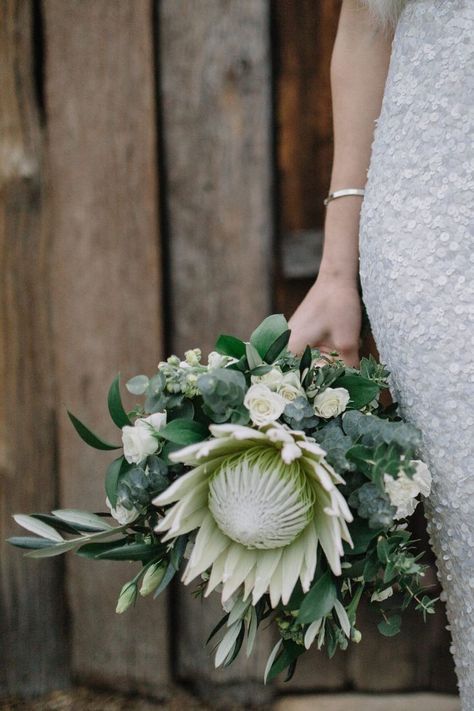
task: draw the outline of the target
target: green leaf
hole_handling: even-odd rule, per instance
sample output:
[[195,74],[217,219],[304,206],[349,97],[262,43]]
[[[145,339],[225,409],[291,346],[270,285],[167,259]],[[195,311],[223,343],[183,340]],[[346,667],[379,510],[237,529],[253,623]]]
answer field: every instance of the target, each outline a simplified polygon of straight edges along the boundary
[[75,526],[73,526],[59,519],[52,515],[48,514],[42,514],[33,513],[31,516],[45,523],[50,525],[58,531],[73,534],[77,536],[78,533],[81,529]]
[[354,544],[353,548],[350,547],[348,543],[344,542],[344,554],[350,556],[359,555],[366,552],[372,540],[381,533],[383,529],[379,528],[375,529],[370,528],[367,520],[356,517],[353,522],[349,526],[349,531]]
[[300,624],[305,624],[313,622],[314,620],[322,618],[332,610],[336,597],[336,588],[331,573],[328,571],[319,578],[306,595],[301,605],[297,619]]
[[215,635],[226,623],[229,617],[230,613],[227,613],[215,626],[212,630],[208,637],[206,641],[207,645],[210,641]]
[[161,544],[133,543],[128,545],[119,545],[116,547],[105,550],[97,555],[95,559],[142,561],[147,561],[165,552],[166,546]]
[[12,537],[7,539],[7,542],[12,545],[17,547],[29,549],[34,549],[47,548],[51,547],[51,541],[43,538],[22,536]]
[[17,514],[13,516],[16,523],[31,532],[43,538],[49,539],[50,541],[63,542],[64,540],[62,536],[51,526],[32,516],[21,514]]
[[138,375],[133,377],[127,381],[126,386],[127,390],[132,394],[137,395],[141,395],[145,393],[147,389],[150,382],[148,376],[144,375]]
[[157,598],[166,588],[174,577],[177,571],[173,564],[169,563],[168,567],[162,580],[160,584],[154,593],[153,598]]
[[285,350],[290,338],[291,332],[290,330],[287,330],[278,337],[272,344],[268,349],[263,358],[267,363],[272,364],[282,353]]
[[401,626],[401,615],[394,615],[386,620],[381,621],[378,625],[378,630],[385,636],[389,637],[394,636],[399,633]]
[[275,314],[269,316],[255,329],[250,338],[250,342],[256,349],[261,357],[263,358],[270,348],[280,336],[288,330],[288,324],[286,318],[281,314]]
[[350,408],[359,410],[376,398],[380,390],[379,386],[372,381],[356,374],[350,374],[339,377],[334,383],[334,387],[343,387],[349,392],[350,398],[348,406]]
[[124,409],[122,403],[120,391],[120,375],[117,375],[110,387],[108,394],[108,407],[110,415],[113,421],[120,429],[125,426],[131,426],[132,423]]
[[311,366],[312,360],[312,353],[311,346],[307,345],[303,354],[301,358],[299,367],[300,375],[302,376],[304,372],[308,370]]
[[191,444],[202,441],[209,436],[208,427],[202,423],[191,420],[180,418],[172,421],[159,431],[159,436],[173,443],[185,446]]
[[119,449],[121,445],[113,445],[104,441],[97,436],[90,430],[77,418],[68,410],[68,415],[74,427],[82,440],[92,447],[101,450],[110,450]]
[[115,508],[117,501],[117,491],[120,481],[129,469],[130,469],[134,466],[126,461],[123,455],[112,461],[108,468],[106,473],[105,486],[106,493],[111,505]]
[[215,349],[219,354],[239,359],[245,355],[245,343],[239,339],[232,336],[223,334],[219,336],[215,345]]
[[94,531],[115,531],[114,527],[109,524],[101,517],[86,511],[71,509],[64,509],[60,510],[54,510],[52,513],[58,518],[74,526],[78,526],[81,530]]
[[292,640],[283,640],[283,650],[277,657],[273,663],[267,676],[265,681],[270,681],[283,671],[287,667],[291,665],[300,655],[306,651],[305,647],[296,643]]
[[101,543],[88,543],[80,547],[76,552],[79,556],[91,559],[97,559],[101,554],[115,549],[126,544],[128,539],[125,538],[117,540]]
[[73,541],[69,542],[65,542],[63,543],[59,543],[52,545],[49,547],[43,547],[29,552],[25,554],[25,557],[32,558],[41,558],[52,557],[60,555],[77,547],[77,543]]
[[246,343],[246,356],[248,364],[249,369],[252,371],[260,366],[265,363],[257,350],[251,343]]

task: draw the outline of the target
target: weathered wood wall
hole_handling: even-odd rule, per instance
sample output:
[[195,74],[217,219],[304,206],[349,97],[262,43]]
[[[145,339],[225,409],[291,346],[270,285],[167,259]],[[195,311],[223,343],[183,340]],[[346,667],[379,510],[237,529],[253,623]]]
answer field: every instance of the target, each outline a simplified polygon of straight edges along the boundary
[[[66,417],[65,404],[107,437],[117,439],[120,434],[108,420],[105,404],[107,386],[120,369],[126,378],[138,372],[152,372],[162,354],[161,281],[157,170],[156,111],[152,3],[148,0],[45,0],[44,9],[46,55],[45,92],[52,197],[51,218],[51,304],[53,320],[58,414],[59,461],[62,504],[67,507],[93,508],[103,501],[103,471],[110,457],[83,446]],[[68,560],[68,584],[72,629],[73,672],[84,681],[108,684],[125,689],[161,692],[169,673],[167,599],[149,600],[118,619],[113,605],[124,581],[130,576],[129,567],[105,564],[94,569],[85,561],[72,558]]]
[[45,194],[46,166],[41,118],[35,89],[32,38],[32,5],[21,0],[0,0],[0,383],[0,529],[1,567],[0,592],[0,694],[20,692],[28,695],[67,683],[68,671],[62,569],[62,560],[47,561],[45,565],[26,560],[5,543],[6,536],[19,534],[11,517],[14,512],[50,510],[58,503],[55,443],[55,391],[48,298],[50,230]]
[[[187,348],[199,345],[207,352],[212,350],[218,331],[247,335],[271,309],[272,237],[272,203],[271,80],[268,3],[247,0],[161,0],[159,17],[162,113],[165,150],[171,303],[171,345],[173,352],[181,353]],[[176,593],[180,611],[178,627],[181,642],[178,647],[177,672],[180,678],[199,683],[201,690],[216,695],[215,684],[237,684],[236,695],[242,702],[253,700],[269,691],[259,683],[271,648],[269,639],[261,642],[254,658],[249,660],[244,655],[228,669],[215,671],[213,660],[203,643],[219,616],[219,597],[203,602],[191,597],[189,590],[177,588]]]
[[[0,535],[11,534],[10,514],[19,510],[43,510],[58,506],[96,507],[103,495],[103,474],[109,458],[82,445],[66,419],[66,406],[107,437],[118,437],[106,416],[105,392],[115,373],[152,372],[166,350],[181,351],[196,344],[209,351],[219,331],[232,331],[243,337],[272,309],[290,314],[317,271],[323,224],[322,199],[328,185],[332,145],[328,63],[341,3],[327,0],[0,0],[0,387]],[[28,694],[68,683],[69,652],[73,677],[79,681],[165,696],[170,679],[189,681],[209,696],[257,701],[272,692],[260,682],[271,639],[263,638],[256,656],[217,673],[203,641],[220,611],[217,597],[203,605],[177,585],[161,600],[145,602],[120,618],[113,613],[117,594],[129,568],[68,558],[66,577],[61,562],[25,562],[18,551],[2,549],[0,627],[2,654],[10,663],[0,666],[0,692]],[[286,692],[313,689],[455,689],[444,617],[440,616],[425,627],[416,616],[406,621],[404,634],[392,640],[381,640],[369,615],[364,612],[364,642],[329,662],[323,653],[305,656]],[[69,615],[65,615],[65,582]]]

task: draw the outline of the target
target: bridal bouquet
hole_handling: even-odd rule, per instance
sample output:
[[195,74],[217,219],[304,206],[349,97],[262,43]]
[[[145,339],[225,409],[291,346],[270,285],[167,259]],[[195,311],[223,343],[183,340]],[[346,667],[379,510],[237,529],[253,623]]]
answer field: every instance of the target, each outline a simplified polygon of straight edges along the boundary
[[199,348],[186,352],[184,361],[174,355],[160,363],[154,376],[138,375],[125,384],[129,392],[142,398],[130,413],[123,409],[117,377],[108,393],[108,410],[121,435],[121,445],[105,442],[70,413],[71,422],[85,443],[100,450],[124,449],[108,466],[105,478],[107,512],[91,513],[68,509],[45,514],[15,515],[16,522],[37,536],[10,538],[11,544],[28,549],[27,556],[39,559],[72,550],[85,558],[134,561],[138,569],[118,595],[117,613],[123,613],[142,596],[160,594],[179,571],[183,584],[195,583],[195,595],[206,597],[215,591],[221,595],[223,614],[207,640],[216,639],[215,665],[230,665],[243,646],[250,656],[260,624],[266,619],[279,635],[267,662],[265,682],[286,669],[290,679],[299,656],[315,644],[331,655],[362,638],[357,626],[357,608],[363,595],[380,612],[379,632],[390,637],[400,631],[401,613],[412,603],[425,616],[434,612],[434,600],[424,592],[421,582],[425,570],[406,524],[421,496],[429,494],[431,479],[426,465],[417,458],[420,433],[398,416],[396,404],[384,409],[378,397],[387,386],[388,371],[372,357],[361,359],[359,370],[346,366],[333,352],[329,358],[308,346],[301,357],[287,351],[290,332],[283,316],[274,314],[263,321],[247,342],[222,334],[203,365]]

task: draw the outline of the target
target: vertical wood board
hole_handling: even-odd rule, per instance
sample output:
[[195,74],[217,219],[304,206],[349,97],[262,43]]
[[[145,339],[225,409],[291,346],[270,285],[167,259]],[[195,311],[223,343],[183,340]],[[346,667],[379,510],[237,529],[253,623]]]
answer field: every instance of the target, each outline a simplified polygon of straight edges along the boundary
[[[53,314],[59,417],[59,453],[63,507],[105,509],[104,477],[106,466],[116,454],[95,452],[80,441],[66,417],[66,406],[103,436],[120,444],[120,432],[111,424],[106,407],[107,389],[119,369],[125,380],[138,372],[153,373],[161,354],[160,252],[158,231],[155,104],[152,11],[150,0],[46,0],[44,4],[47,51],[46,101],[53,196]],[[70,559],[68,581],[73,639],[73,671],[82,681],[161,694],[169,674],[167,598],[147,600],[120,617],[113,612],[121,585],[135,575],[137,566]]]
[[29,535],[12,521],[12,514],[51,509],[56,503],[56,479],[53,369],[48,304],[48,272],[49,226],[45,201],[45,171],[42,134],[33,78],[34,74],[32,12],[31,3],[14,0],[1,0],[0,8],[0,222],[0,541],[2,568],[0,585],[0,694],[29,696],[63,686],[68,681],[68,659],[63,598],[63,570],[60,560],[38,562],[22,558],[22,551],[11,547],[4,541],[7,536]]

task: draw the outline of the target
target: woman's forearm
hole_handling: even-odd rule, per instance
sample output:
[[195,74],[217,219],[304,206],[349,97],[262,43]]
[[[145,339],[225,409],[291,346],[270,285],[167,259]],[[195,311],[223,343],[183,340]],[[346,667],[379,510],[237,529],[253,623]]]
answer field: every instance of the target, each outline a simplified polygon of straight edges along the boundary
[[[375,124],[375,120],[379,115],[390,56],[392,37],[375,29],[367,11],[357,0],[344,0],[331,62],[331,80],[334,132],[334,155],[330,191],[351,187],[361,188],[365,185]],[[337,276],[356,281],[358,270],[358,238],[361,197],[343,197],[330,202],[327,207],[323,255],[320,270],[321,276]]]

